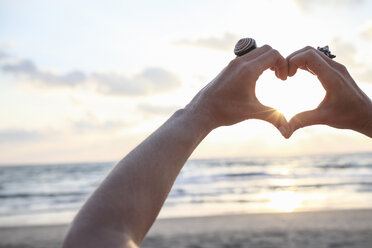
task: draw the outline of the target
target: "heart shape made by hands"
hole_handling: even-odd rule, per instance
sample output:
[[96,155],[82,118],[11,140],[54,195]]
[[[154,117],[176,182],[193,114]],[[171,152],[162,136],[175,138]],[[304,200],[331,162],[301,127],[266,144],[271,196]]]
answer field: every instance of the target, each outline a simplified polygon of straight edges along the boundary
[[287,78],[287,80],[283,81],[277,79],[272,72],[268,70],[262,74],[256,84],[256,96],[262,104],[272,107],[276,109],[283,114],[288,121],[295,115],[304,111],[313,109],[317,107],[323,99],[325,95],[325,91],[320,82],[317,82],[317,78],[313,75],[306,71],[298,70],[295,76]]

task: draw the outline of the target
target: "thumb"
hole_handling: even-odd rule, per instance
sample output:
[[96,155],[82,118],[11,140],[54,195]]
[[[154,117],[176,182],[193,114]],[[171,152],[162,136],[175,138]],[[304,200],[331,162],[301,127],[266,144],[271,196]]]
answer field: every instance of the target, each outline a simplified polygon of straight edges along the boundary
[[301,128],[308,126],[319,124],[324,124],[324,120],[326,116],[325,112],[318,109],[302,112],[296,115],[291,119],[289,123],[291,131],[290,136],[298,129]]
[[275,109],[261,104],[260,103],[257,110],[254,114],[254,118],[266,121],[270,123],[276,127],[281,133],[285,138],[289,138],[291,133],[290,130],[291,130],[289,124],[284,116],[279,112]]

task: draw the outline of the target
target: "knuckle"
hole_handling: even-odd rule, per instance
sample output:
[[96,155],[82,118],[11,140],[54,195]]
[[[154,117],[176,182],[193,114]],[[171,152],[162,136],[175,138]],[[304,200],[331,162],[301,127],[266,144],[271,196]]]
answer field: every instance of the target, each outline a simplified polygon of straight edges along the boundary
[[275,49],[272,49],[271,51],[272,55],[274,55],[276,57],[280,57],[281,56],[279,52]]
[[257,65],[252,63],[246,63],[242,65],[239,71],[240,76],[243,78],[245,78],[251,80],[256,80],[257,75]]
[[250,63],[245,63],[242,67],[241,69],[243,72],[252,73],[254,70],[254,64]]
[[311,58],[313,58],[317,57],[318,54],[317,53],[315,50],[316,49],[308,49],[310,50],[306,50],[305,54],[307,54],[305,55]]
[[348,72],[346,66],[342,64],[339,64],[339,70],[343,73],[347,73]]
[[308,50],[316,50],[311,46],[305,46],[305,48],[303,49]]
[[240,65],[240,60],[238,56],[237,58],[235,58],[229,62],[228,67],[234,67],[238,65],[239,63]]
[[271,50],[272,48],[270,45],[266,44],[261,47],[266,50]]

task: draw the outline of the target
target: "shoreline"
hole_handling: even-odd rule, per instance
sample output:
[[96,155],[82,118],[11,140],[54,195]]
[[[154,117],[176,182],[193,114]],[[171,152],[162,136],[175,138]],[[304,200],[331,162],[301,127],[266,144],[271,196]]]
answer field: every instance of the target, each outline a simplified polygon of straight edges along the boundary
[[[304,153],[296,153],[280,155],[281,154],[265,154],[261,155],[241,156],[234,156],[228,157],[224,156],[218,157],[220,156],[210,157],[195,157],[191,156],[187,161],[198,161],[217,160],[221,160],[232,159],[230,160],[239,159],[249,159],[272,158],[272,159],[279,158],[293,158],[307,156],[329,156],[349,155],[353,156],[360,155],[366,155],[372,154],[372,150],[368,149],[367,150],[363,150],[347,152],[339,151],[341,152],[326,152]],[[0,167],[17,167],[40,166],[57,166],[69,164],[84,165],[95,164],[99,163],[104,164],[112,164],[112,166],[116,165],[120,161],[120,157],[118,160],[88,161],[90,160],[66,161],[60,161],[38,162],[27,163],[17,162],[1,163]]]
[[[301,209],[297,211],[295,209],[293,212],[281,211],[269,211],[255,212],[255,211],[223,213],[219,214],[217,213],[194,215],[185,215],[181,216],[167,215],[163,215],[159,214],[156,220],[158,221],[177,220],[184,220],[202,218],[219,218],[239,216],[243,216],[264,215],[272,215],[295,214],[309,213],[328,212],[353,211],[372,211],[372,208],[336,208],[332,209],[312,208],[307,209]],[[68,226],[71,222],[77,213],[78,212],[61,212],[64,216],[72,220],[70,221],[60,221],[61,219],[60,217],[57,222],[53,223],[47,222],[31,223],[27,222],[22,226],[18,224],[4,225],[0,225],[0,232],[2,229],[15,228],[30,228],[37,227],[35,228],[62,226]],[[41,214],[47,216],[52,213],[45,213]],[[38,213],[34,217],[39,217]],[[21,214],[20,216],[24,218]],[[65,214],[68,213],[68,216]]]
[[[333,210],[285,213],[264,213],[210,216],[198,217],[166,218],[158,219],[154,224],[147,235],[141,247],[262,247],[369,247],[372,242],[372,209],[360,209],[358,210]],[[52,225],[50,226],[0,227],[0,248],[17,248],[26,247],[31,248],[60,247],[67,232],[69,225]]]

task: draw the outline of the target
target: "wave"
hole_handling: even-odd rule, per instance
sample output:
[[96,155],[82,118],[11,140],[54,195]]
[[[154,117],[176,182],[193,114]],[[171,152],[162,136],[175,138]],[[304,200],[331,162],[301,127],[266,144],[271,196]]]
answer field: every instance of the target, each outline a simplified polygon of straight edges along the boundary
[[325,164],[313,166],[315,167],[325,169],[345,169],[362,168],[372,168],[372,164],[368,164],[350,163],[337,163],[333,164]]
[[323,183],[313,184],[293,185],[274,185],[268,186],[269,189],[274,190],[281,190],[292,189],[311,188],[326,188],[324,187],[331,188],[337,188],[345,186],[371,186],[372,188],[372,182],[344,182],[342,183]]
[[[332,198],[332,203],[342,205],[347,200],[337,198],[347,192],[349,199],[357,199],[358,207],[370,207],[372,203],[372,153],[360,155],[328,155],[273,158],[266,157],[243,159],[217,159],[191,160],[187,162],[170,193],[165,206],[178,207],[189,204],[220,204],[224,206],[242,204],[247,209],[259,206],[264,209],[267,205],[256,203],[282,191],[291,191],[302,195],[311,206],[317,206],[328,202],[307,197],[313,193]],[[35,212],[56,212],[67,209],[76,211],[104,178],[108,174],[114,163],[83,163],[81,164],[70,164],[4,167],[0,167],[0,216],[13,215]],[[227,213],[232,209],[226,209]]]
[[37,198],[41,197],[48,198],[60,197],[73,196],[85,196],[89,194],[89,192],[66,192],[60,193],[54,192],[56,193],[24,193],[6,194],[0,194],[0,199],[19,198]]

